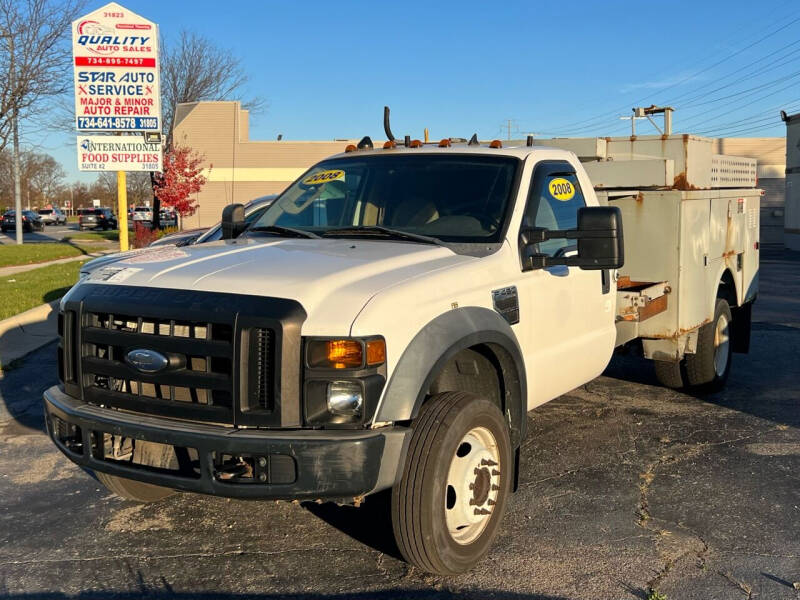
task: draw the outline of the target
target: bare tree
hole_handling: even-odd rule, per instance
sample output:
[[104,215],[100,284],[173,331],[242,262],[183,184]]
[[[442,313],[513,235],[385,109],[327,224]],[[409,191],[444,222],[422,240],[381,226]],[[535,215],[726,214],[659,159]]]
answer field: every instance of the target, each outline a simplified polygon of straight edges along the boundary
[[71,82],[71,71],[68,67],[71,59],[71,49],[67,43],[72,23],[84,5],[84,0],[0,0],[0,104],[0,148],[6,147],[11,137],[14,118],[24,117],[43,100],[63,93],[69,89]]
[[[241,59],[228,50],[219,47],[208,38],[196,33],[183,30],[174,43],[162,43],[161,80],[162,105],[164,130],[167,134],[167,148],[171,147],[171,139],[176,106],[180,103],[207,100],[226,100],[238,95],[249,79],[242,66]],[[265,104],[261,98],[253,98],[244,103],[252,110],[257,110]]]
[[[64,92],[69,86],[67,65],[70,61],[70,51],[66,41],[71,29],[70,24],[83,6],[83,0],[0,0],[0,36],[4,42],[0,47],[0,149],[5,148],[10,137],[13,145],[13,170],[15,209],[19,212],[21,208],[20,154],[19,120],[31,111],[44,99],[56,96]],[[23,244],[21,219],[16,220],[16,243]]]
[[37,154],[35,157],[34,168],[31,173],[28,180],[43,203],[47,203],[52,202],[52,200],[61,186],[66,174],[63,168],[52,156],[45,154]]
[[[176,106],[180,103],[207,100],[227,100],[239,94],[249,79],[239,59],[231,51],[219,47],[208,38],[196,33],[183,30],[174,43],[161,43],[161,85],[163,129],[166,133],[165,151],[171,150]],[[159,228],[160,201],[153,196],[153,227]],[[244,102],[251,111],[258,110],[265,105],[262,99],[255,97]]]

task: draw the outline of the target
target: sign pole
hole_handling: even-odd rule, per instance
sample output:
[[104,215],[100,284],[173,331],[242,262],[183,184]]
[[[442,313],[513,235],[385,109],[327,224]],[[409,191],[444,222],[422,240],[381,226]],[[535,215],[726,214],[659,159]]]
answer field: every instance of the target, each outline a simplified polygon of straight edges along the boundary
[[128,215],[127,198],[126,175],[126,171],[117,171],[118,212],[118,220],[120,252],[128,251]]

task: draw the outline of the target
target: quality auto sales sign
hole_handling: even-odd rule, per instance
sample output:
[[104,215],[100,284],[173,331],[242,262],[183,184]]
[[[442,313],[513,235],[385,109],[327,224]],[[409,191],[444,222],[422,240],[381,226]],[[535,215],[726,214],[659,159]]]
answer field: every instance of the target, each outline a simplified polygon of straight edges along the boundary
[[161,131],[161,120],[158,35],[157,25],[113,2],[72,22],[76,126],[79,131],[92,132],[128,132]]

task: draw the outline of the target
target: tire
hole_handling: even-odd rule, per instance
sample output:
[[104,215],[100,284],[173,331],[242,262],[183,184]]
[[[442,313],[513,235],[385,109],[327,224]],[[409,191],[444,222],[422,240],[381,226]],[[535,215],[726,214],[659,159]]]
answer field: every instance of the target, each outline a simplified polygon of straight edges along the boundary
[[[176,493],[173,489],[124,478],[100,472],[94,472],[98,480],[110,491],[122,499],[143,503],[150,503],[162,500]],[[155,467],[168,468],[177,466],[177,459],[173,447],[140,441],[136,441],[134,451],[134,458],[137,463]]]
[[695,354],[686,355],[686,372],[688,385],[706,392],[715,392],[721,390],[724,386],[730,373],[732,351],[731,334],[732,315],[727,301],[723,299],[717,299],[714,316],[712,322],[702,326],[698,332],[697,350]]
[[[487,554],[496,535],[504,513],[513,475],[513,459],[508,426],[497,406],[485,399],[464,392],[447,392],[433,396],[427,401],[412,426],[413,430],[401,480],[392,490],[392,524],[398,548],[405,559],[414,566],[434,574],[451,575],[467,571]],[[489,512],[476,515],[477,510]]]
[[675,362],[655,360],[653,361],[656,377],[660,384],[667,388],[678,389],[685,387],[685,383],[682,371],[682,361]]

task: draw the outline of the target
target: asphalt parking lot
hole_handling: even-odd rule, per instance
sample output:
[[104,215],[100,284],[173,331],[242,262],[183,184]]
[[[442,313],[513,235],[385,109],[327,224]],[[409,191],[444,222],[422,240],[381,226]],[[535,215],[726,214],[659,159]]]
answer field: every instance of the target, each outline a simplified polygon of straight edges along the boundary
[[454,578],[433,577],[410,568],[397,557],[381,498],[371,498],[360,508],[326,505],[236,501],[181,493],[155,506],[121,502],[58,453],[43,432],[40,392],[57,381],[54,344],[32,354],[0,379],[0,596],[14,599],[185,598],[275,599],[280,598],[482,598],[601,599],[646,598],[650,587],[672,599],[800,598],[800,504],[800,254],[765,246],[762,255],[761,295],[755,309],[751,354],[734,356],[733,372],[724,393],[700,398],[658,387],[649,365],[631,357],[616,357],[602,377],[529,413],[529,435],[524,447],[520,490],[512,499],[494,550],[473,572]]
[[[66,225],[46,225],[43,231],[26,232],[22,234],[24,243],[31,243],[54,242],[60,241],[66,236],[78,232],[80,227],[75,223],[71,223]],[[0,233],[0,245],[7,244],[16,244],[15,232],[11,230],[4,233]]]

